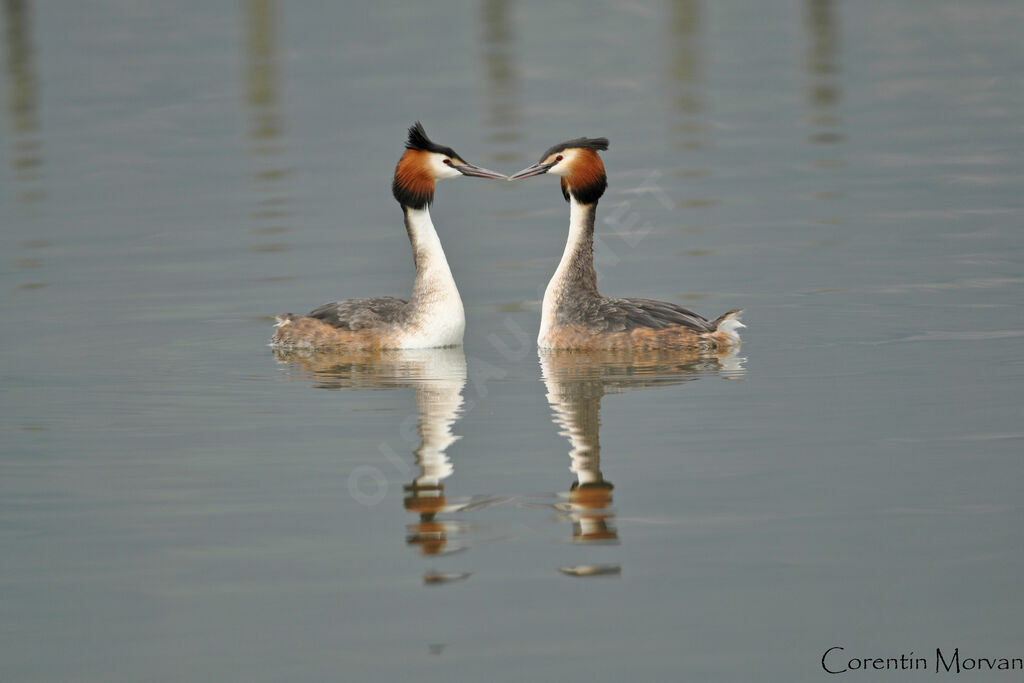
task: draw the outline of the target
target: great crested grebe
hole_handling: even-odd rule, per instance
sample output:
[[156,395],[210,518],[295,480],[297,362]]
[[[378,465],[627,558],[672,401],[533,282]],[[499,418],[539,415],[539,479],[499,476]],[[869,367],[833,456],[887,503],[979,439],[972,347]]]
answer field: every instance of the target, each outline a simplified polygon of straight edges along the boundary
[[278,316],[272,346],[288,348],[363,349],[399,348],[429,348],[462,345],[465,325],[463,304],[429,212],[437,179],[463,176],[502,179],[506,176],[468,163],[450,148],[439,145],[430,140],[421,124],[417,121],[408,131],[406,150],[396,166],[392,188],[395,199],[402,205],[405,225],[412,248],[416,273],[411,298],[407,300],[391,297],[341,300],[320,306],[304,316],[287,313]]
[[598,151],[608,150],[608,139],[582,137],[555,145],[544,153],[539,162],[510,176],[509,181],[549,173],[560,176],[562,193],[570,205],[570,226],[568,240],[561,260],[544,294],[538,344],[540,348],[593,350],[722,349],[740,345],[741,310],[730,311],[712,321],[674,304],[650,299],[605,297],[598,292],[596,271],[593,262],[593,239],[597,203],[607,187],[605,168]]

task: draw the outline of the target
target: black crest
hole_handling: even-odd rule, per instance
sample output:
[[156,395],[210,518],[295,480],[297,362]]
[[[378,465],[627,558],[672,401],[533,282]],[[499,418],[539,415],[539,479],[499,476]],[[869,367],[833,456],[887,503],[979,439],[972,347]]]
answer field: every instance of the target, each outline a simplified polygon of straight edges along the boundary
[[575,148],[589,149],[595,151],[606,151],[609,146],[609,140],[603,137],[599,138],[593,138],[581,137],[557,144],[548,149],[540,158],[541,163],[551,155],[568,149]]
[[427,135],[424,128],[420,122],[416,121],[408,130],[408,138],[404,148],[411,150],[419,150],[442,154],[455,158],[462,159],[450,147],[446,147],[439,145],[431,140]]

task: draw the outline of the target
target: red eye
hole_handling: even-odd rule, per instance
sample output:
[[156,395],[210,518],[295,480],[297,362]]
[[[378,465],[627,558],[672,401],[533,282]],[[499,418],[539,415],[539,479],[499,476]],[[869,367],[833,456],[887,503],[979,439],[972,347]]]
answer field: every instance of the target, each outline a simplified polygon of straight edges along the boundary
[[443,161],[443,163],[450,166],[452,163],[451,159],[445,158]]
[[563,160],[563,156],[561,155],[557,155],[555,159],[556,162]]

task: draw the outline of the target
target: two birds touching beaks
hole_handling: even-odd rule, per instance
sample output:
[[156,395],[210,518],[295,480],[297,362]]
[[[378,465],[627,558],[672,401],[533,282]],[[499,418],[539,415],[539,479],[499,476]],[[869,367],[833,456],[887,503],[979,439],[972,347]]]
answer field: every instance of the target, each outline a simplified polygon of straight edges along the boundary
[[608,150],[608,139],[579,137],[550,147],[537,163],[509,176],[469,164],[451,148],[432,142],[418,121],[409,129],[404,153],[397,164],[392,185],[393,195],[402,206],[416,271],[412,294],[408,300],[392,297],[338,300],[319,307],[302,317],[290,313],[279,315],[272,345],[284,348],[353,350],[429,348],[461,345],[465,328],[465,315],[461,299],[429,212],[437,180],[459,176],[515,180],[546,174],[559,176],[562,192],[570,207],[569,235],[562,258],[544,293],[538,346],[545,349],[629,351],[673,350],[718,351],[739,346],[740,310],[732,310],[711,321],[675,304],[650,299],[605,297],[598,292],[593,259],[594,230],[597,205],[607,186],[605,167],[598,152]]

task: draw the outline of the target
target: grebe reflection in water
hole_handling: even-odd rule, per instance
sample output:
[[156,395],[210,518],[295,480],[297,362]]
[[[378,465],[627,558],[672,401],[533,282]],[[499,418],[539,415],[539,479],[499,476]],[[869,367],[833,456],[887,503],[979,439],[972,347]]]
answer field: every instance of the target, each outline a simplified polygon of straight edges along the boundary
[[[613,484],[606,478],[602,468],[600,436],[601,399],[607,394],[626,392],[636,389],[679,384],[713,373],[732,380],[742,377],[744,359],[737,356],[734,349],[717,352],[656,351],[652,352],[592,352],[539,350],[541,370],[554,420],[570,443],[570,469],[577,479],[555,505],[573,524],[573,543],[592,545],[613,545],[619,542],[618,532],[614,524],[615,512],[612,506]],[[622,568],[617,564],[561,566],[562,573],[578,577],[617,575]]]
[[418,443],[413,452],[417,471],[410,482],[404,485],[403,507],[417,516],[417,522],[407,525],[406,542],[425,556],[448,554],[465,548],[465,542],[458,540],[469,528],[468,523],[451,519],[438,519],[439,514],[469,511],[502,501],[494,497],[478,496],[451,499],[446,496],[444,481],[454,473],[454,466],[446,451],[461,437],[452,432],[464,408],[463,392],[467,378],[467,365],[463,349],[453,348],[402,350],[335,351],[293,349],[274,349],[276,359],[296,368],[318,388],[337,390],[362,390],[411,388],[415,396]]

